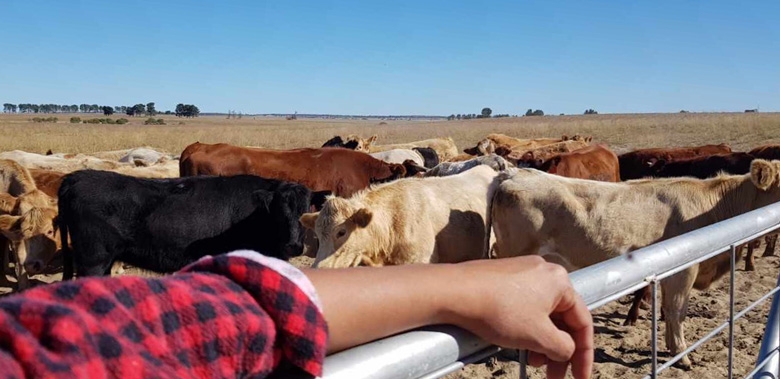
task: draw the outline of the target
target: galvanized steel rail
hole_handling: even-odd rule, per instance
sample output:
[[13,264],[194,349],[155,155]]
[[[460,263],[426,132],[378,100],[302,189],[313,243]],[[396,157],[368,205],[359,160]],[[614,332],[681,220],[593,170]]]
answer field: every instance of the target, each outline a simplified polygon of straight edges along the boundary
[[[695,342],[684,352],[672,358],[662,365],[657,365],[657,337],[652,347],[652,370],[646,378],[652,378],[675,363],[686,354],[727,328],[729,329],[729,357],[726,363],[730,379],[732,375],[733,322],[770,297],[774,297],[756,367],[747,377],[779,379],[780,368],[780,277],[777,287],[738,313],[734,308],[733,286],[735,250],[737,246],[780,228],[780,202],[655,244],[569,274],[574,287],[592,310],[649,285],[656,296],[658,282],[691,266],[723,253],[730,253],[732,258],[729,319],[703,338]],[[451,326],[437,326],[404,333],[357,347],[325,358],[324,379],[356,378],[436,378],[458,370],[466,364],[480,360],[500,350],[484,342],[467,332]],[[657,319],[652,311],[653,334],[657,332]],[[658,297],[653,296],[653,311]]]

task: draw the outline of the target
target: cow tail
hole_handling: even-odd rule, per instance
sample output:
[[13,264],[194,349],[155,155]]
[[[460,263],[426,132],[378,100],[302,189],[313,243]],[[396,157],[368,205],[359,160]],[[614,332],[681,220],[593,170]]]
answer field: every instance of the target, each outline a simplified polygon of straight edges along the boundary
[[487,200],[487,206],[485,218],[485,232],[483,254],[483,259],[491,259],[491,244],[490,246],[492,227],[492,208],[498,188],[502,180],[501,176],[499,173],[488,187]]
[[58,220],[60,231],[61,245],[63,257],[63,276],[62,280],[70,280],[73,278],[74,270],[73,254],[68,243],[68,228],[67,215],[63,213],[63,207],[60,207]]

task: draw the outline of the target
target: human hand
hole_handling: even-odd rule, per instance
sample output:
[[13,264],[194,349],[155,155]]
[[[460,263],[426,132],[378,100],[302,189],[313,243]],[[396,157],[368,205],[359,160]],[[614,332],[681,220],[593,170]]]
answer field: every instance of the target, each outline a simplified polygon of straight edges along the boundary
[[468,262],[451,266],[457,270],[457,292],[446,306],[445,321],[469,330],[485,340],[503,347],[529,350],[529,364],[537,367],[546,364],[548,377],[553,379],[564,378],[570,362],[575,379],[590,378],[594,358],[592,317],[584,302],[574,290],[565,269],[558,265],[548,263],[538,256],[522,257]]

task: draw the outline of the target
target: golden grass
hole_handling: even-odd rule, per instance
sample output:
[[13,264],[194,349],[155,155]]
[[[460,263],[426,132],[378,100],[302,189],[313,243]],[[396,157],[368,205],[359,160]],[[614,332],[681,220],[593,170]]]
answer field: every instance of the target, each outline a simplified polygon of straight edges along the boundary
[[[247,117],[229,120],[222,116],[209,116],[183,120],[172,116],[160,116],[169,124],[162,126],[143,126],[144,117],[132,118],[128,125],[69,124],[69,114],[56,115],[61,120],[55,124],[38,124],[30,122],[31,115],[0,115],[0,151],[17,150],[42,153],[49,149],[58,152],[81,153],[121,149],[148,145],[176,154],[195,141],[210,143],[222,142],[237,145],[287,149],[299,147],[317,147],[335,135],[358,134],[367,137],[373,134],[379,135],[378,143],[399,143],[435,137],[451,136],[461,149],[475,143],[489,133],[496,132],[518,137],[558,137],[564,134],[592,135],[597,142],[605,143],[619,153],[636,148],[697,145],[726,142],[735,150],[746,150],[766,143],[780,143],[780,113],[745,114],[741,113],[699,113],[693,114],[646,114],[528,117],[459,121],[386,121],[387,125],[379,125],[380,120],[331,120],[309,119],[287,120],[283,118]],[[76,114],[83,119],[103,117]]]

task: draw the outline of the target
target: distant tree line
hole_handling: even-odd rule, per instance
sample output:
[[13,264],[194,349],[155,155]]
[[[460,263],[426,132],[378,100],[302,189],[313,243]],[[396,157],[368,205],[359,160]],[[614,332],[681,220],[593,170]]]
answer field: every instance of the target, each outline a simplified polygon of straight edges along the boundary
[[[19,104],[3,103],[3,113],[102,113],[107,116],[115,114],[125,114],[129,116],[145,116],[152,117],[160,113],[157,110],[153,101],[146,104],[141,103],[131,106],[112,106],[93,104],[69,105],[47,104]],[[181,117],[196,117],[201,113],[197,106],[190,104],[178,104],[176,108],[176,116]],[[175,113],[166,110],[164,114],[170,115]]]

